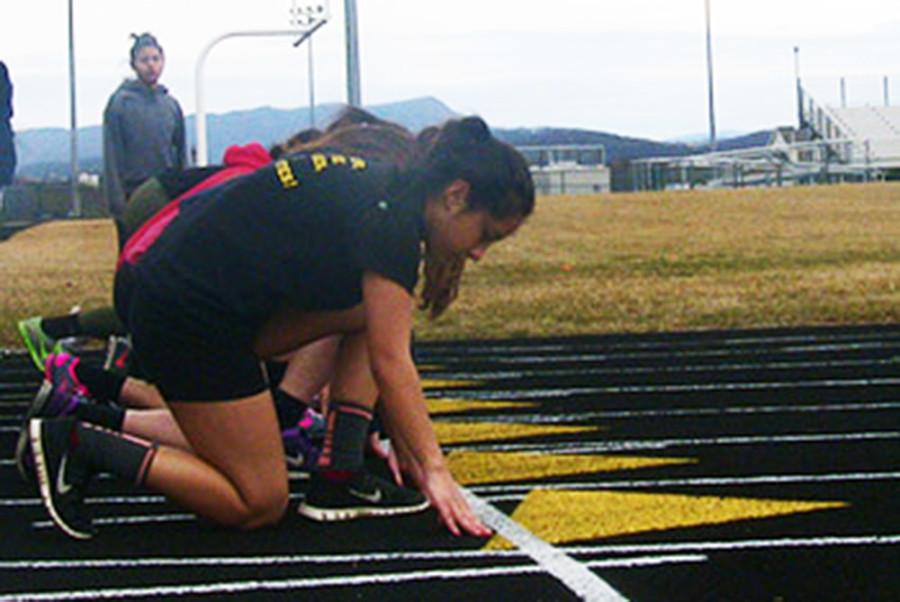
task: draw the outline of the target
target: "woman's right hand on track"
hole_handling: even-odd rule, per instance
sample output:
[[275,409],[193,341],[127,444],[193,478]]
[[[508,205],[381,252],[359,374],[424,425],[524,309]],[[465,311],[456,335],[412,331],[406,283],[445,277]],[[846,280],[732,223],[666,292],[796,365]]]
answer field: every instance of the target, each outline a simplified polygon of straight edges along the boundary
[[421,491],[429,500],[438,513],[440,519],[452,534],[459,536],[465,533],[480,537],[488,537],[492,535],[492,531],[475,515],[447,467],[443,466],[426,470],[421,467],[412,473]]

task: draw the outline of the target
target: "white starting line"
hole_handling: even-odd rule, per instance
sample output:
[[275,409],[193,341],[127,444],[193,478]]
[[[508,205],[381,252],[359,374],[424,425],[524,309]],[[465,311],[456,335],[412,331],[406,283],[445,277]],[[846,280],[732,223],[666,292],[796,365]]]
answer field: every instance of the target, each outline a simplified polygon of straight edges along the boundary
[[[10,592],[0,595],[0,601],[36,601],[109,599],[143,597],[160,597],[199,594],[229,594],[254,591],[271,591],[364,585],[393,584],[416,581],[462,579],[539,574],[545,572],[542,567],[529,564],[500,567],[428,570],[361,575],[346,575],[312,578],[205,583],[174,586],[154,586],[84,590],[29,592]],[[789,548],[819,548],[900,545],[900,535],[896,535],[832,536],[722,541],[703,541],[674,543],[583,546],[568,546],[557,549],[561,553],[580,556],[605,556],[599,559],[583,561],[582,566],[593,569],[612,568],[637,568],[670,564],[708,562],[706,553]],[[91,570],[170,567],[278,565],[338,563],[354,565],[366,562],[440,560],[459,558],[519,557],[528,555],[522,551],[449,550],[445,551],[354,554],[324,556],[306,555],[280,556],[66,560],[28,560],[0,562],[0,570]]]

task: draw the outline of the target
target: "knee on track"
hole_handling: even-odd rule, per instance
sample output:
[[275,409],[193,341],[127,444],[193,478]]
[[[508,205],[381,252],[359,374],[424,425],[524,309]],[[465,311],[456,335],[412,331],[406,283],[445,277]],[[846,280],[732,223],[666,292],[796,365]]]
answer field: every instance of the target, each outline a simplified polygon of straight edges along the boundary
[[287,488],[283,490],[268,492],[253,496],[246,500],[245,511],[238,517],[233,526],[242,530],[250,530],[273,525],[279,522],[283,517],[287,509],[289,499]]

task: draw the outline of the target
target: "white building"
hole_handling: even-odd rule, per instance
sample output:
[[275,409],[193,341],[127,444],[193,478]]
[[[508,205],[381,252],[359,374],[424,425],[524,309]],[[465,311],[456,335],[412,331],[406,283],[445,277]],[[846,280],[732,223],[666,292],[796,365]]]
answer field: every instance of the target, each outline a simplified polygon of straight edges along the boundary
[[603,145],[549,145],[547,146],[528,146],[516,147],[528,160],[537,193],[543,195],[576,195],[605,193],[610,192],[610,170],[605,164],[606,154]]

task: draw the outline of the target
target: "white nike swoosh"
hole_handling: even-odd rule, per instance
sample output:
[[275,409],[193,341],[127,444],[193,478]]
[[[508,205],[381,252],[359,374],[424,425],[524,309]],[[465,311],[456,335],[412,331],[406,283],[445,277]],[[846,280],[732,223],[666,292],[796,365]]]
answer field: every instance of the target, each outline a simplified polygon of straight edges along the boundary
[[285,454],[286,465],[287,464],[292,467],[302,467],[305,459],[303,453],[298,453],[297,455],[293,455]]
[[65,495],[72,489],[72,485],[66,482],[65,475],[68,458],[68,453],[66,453],[62,459],[57,477],[56,487],[58,495]]
[[376,489],[374,493],[369,493],[358,491],[350,487],[348,490],[352,495],[364,500],[375,504],[379,503],[382,499],[382,492],[380,489]]

